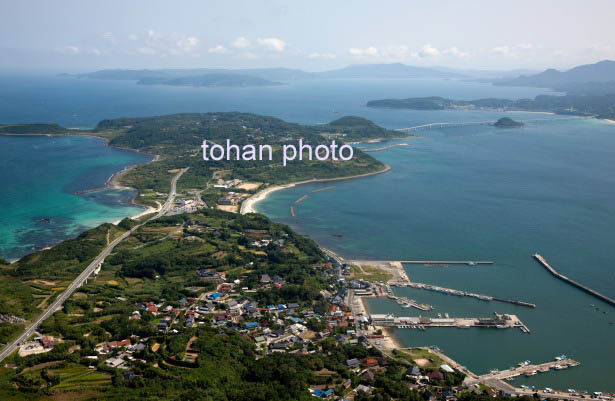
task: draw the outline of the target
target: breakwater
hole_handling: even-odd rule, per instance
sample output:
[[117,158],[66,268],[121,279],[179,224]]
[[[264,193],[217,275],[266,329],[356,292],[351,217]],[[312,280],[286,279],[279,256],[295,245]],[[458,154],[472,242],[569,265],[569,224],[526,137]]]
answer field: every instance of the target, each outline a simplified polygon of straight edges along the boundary
[[593,296],[615,307],[615,300],[605,295],[563,275],[558,272],[550,265],[544,257],[537,253],[532,256],[554,276],[572,285]]

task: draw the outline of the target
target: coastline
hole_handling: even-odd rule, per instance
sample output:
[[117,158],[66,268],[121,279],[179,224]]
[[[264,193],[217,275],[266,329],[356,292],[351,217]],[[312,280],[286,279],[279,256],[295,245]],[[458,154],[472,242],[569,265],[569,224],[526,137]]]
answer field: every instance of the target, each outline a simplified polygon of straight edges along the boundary
[[[160,155],[150,153],[139,150],[126,147],[111,145],[109,139],[102,136],[96,135],[90,131],[79,131],[75,130],[75,133],[47,134],[22,134],[0,133],[0,136],[33,136],[56,137],[66,136],[77,137],[88,137],[102,139],[105,141],[105,146],[147,155],[152,156],[152,160],[145,162],[127,166],[121,170],[113,174],[108,178],[103,187],[97,188],[92,188],[79,191],[78,194],[82,193],[106,190],[111,189],[130,190],[136,188],[121,185],[120,181],[122,176],[138,166],[159,161],[160,159]],[[135,219],[153,211],[157,211],[157,209],[139,204],[135,201],[139,193],[137,190],[137,195],[130,200],[132,205],[144,208],[146,209],[142,212],[130,218]],[[79,133],[81,132],[88,132],[86,133]]]
[[[17,137],[21,136],[34,137],[61,137],[65,136],[76,137],[87,137],[99,139],[103,139],[106,146],[152,156],[151,160],[143,163],[139,163],[127,166],[121,170],[114,173],[107,179],[103,187],[86,189],[76,192],[79,194],[89,192],[100,191],[112,189],[127,190],[136,190],[136,195],[129,200],[131,204],[142,209],[138,214],[126,216],[134,220],[138,219],[143,216],[152,213],[159,212],[160,206],[156,208],[139,204],[136,200],[140,192],[132,187],[121,185],[120,181],[122,176],[138,166],[159,161],[160,155],[153,154],[134,149],[111,145],[108,138],[96,135],[90,132],[83,134],[76,130],[75,133],[49,134],[22,134],[0,133],[0,136],[6,136]],[[50,249],[53,245],[48,245],[33,252]],[[109,223],[116,225],[123,219],[112,221],[105,221]],[[8,261],[12,263],[19,260],[19,258]]]
[[[405,347],[401,343],[399,338],[395,336],[395,329],[391,327],[382,327],[381,330],[382,330],[383,338],[375,339],[373,341],[378,342],[377,347],[385,351],[391,351],[397,349],[401,349]],[[365,303],[364,297],[358,296],[355,298],[358,300],[359,310],[359,314],[369,315],[368,310]]]
[[383,169],[373,172],[350,176],[343,177],[316,179],[316,178],[308,180],[300,181],[282,185],[274,185],[266,188],[260,191],[243,201],[240,210],[240,214],[257,213],[255,206],[257,203],[267,198],[272,193],[279,190],[306,184],[320,182],[324,182],[337,181],[351,179],[356,179],[375,175],[385,173],[391,170],[391,166],[385,164]]

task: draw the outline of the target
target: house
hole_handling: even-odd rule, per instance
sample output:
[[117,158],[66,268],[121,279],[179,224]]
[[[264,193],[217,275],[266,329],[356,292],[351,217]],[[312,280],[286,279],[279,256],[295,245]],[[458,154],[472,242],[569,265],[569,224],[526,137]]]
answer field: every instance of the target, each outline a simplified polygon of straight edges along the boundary
[[56,341],[54,337],[50,336],[43,336],[41,339],[41,344],[42,344],[44,348],[48,349],[53,347],[56,345]]
[[271,277],[267,274],[263,274],[262,276],[261,274],[260,283],[263,284],[270,284],[272,281]]
[[120,368],[124,364],[124,360],[122,358],[118,357],[114,358],[110,358],[105,361],[105,364],[109,367],[116,368]]
[[437,370],[430,372],[428,375],[429,378],[432,382],[444,380],[444,375],[438,370]]
[[378,366],[378,360],[374,358],[364,358],[362,361],[362,365],[366,367],[371,367]]
[[232,192],[230,192],[225,196],[223,197],[218,200],[218,204],[223,205],[237,205],[241,199],[241,196],[238,195]]
[[215,270],[199,269],[197,273],[202,281],[213,282],[221,282],[223,279],[223,275],[217,271]]
[[287,348],[287,344],[283,342],[280,341],[269,345],[270,349],[271,349],[274,351],[278,350],[276,351],[284,350]]
[[441,395],[444,400],[449,401],[455,401],[458,399],[450,389],[445,389],[442,393]]
[[222,294],[218,292],[215,292],[215,293],[207,295],[207,297],[205,298],[212,300],[216,300],[221,297],[222,297]]
[[133,346],[129,347],[129,351],[132,352],[138,352],[142,351],[146,348],[144,344],[140,343]]
[[367,394],[369,394],[373,391],[373,387],[370,386],[360,385],[355,388],[356,393],[357,392],[363,392]]
[[266,339],[264,336],[259,336],[255,338],[254,339],[254,340],[257,346],[267,345],[266,344],[267,340]]
[[346,361],[346,364],[349,368],[354,369],[358,368],[360,366],[360,362],[358,359],[354,358]]
[[158,309],[155,305],[151,305],[147,307],[146,310],[147,311],[155,315],[159,314],[158,313]]
[[167,322],[161,322],[157,324],[157,329],[161,331],[165,331],[168,330],[168,326]]
[[406,371],[406,375],[410,376],[411,377],[416,378],[421,375],[421,373],[420,369],[416,366],[410,366]]
[[317,389],[313,391],[313,395],[324,399],[332,397],[334,395],[334,391],[333,389],[323,390]]
[[259,324],[258,322],[248,322],[250,323],[246,323],[245,326],[247,329],[251,329],[256,328],[260,325]]
[[447,364],[442,364],[439,368],[448,373],[454,373],[454,369]]
[[131,340],[129,339],[124,339],[126,340],[116,341],[112,341],[107,343],[108,348],[112,349],[114,348],[118,348],[125,347],[131,345]]
[[364,380],[369,381],[373,381],[374,379],[374,375],[372,371],[371,370],[367,370],[362,373],[364,374],[361,374],[361,378]]

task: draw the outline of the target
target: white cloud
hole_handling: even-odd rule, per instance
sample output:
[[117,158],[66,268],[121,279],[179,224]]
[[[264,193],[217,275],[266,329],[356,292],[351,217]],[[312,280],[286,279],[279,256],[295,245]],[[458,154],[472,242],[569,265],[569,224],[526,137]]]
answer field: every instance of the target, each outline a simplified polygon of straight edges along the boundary
[[227,52],[227,48],[221,45],[217,45],[217,46],[208,49],[209,54],[210,53],[217,54],[223,54]]
[[240,36],[232,43],[233,47],[241,49],[243,49],[247,48],[251,46],[251,41],[246,38],[242,36]]
[[80,50],[77,46],[67,46],[57,50],[59,51],[59,52],[64,54],[73,55],[79,54]]
[[597,43],[589,46],[589,47],[585,52],[589,53],[590,57],[598,59],[604,59],[615,58],[615,48],[613,45],[602,43]]
[[336,57],[336,55],[332,53],[325,53],[313,52],[308,55],[308,58],[315,59],[335,59]]
[[454,46],[450,48],[443,51],[444,54],[450,55],[457,58],[464,58],[469,56],[470,55],[468,52],[464,52],[458,49],[458,48]]
[[144,47],[137,48],[137,52],[141,54],[148,55],[153,55],[157,54],[157,51],[154,49],[146,46]]
[[357,57],[368,58],[366,57],[377,58],[389,62],[410,62],[444,55],[449,57],[462,58],[468,57],[470,53],[461,50],[455,46],[442,50],[435,47],[430,44],[424,44],[417,52],[411,49],[406,45],[398,44],[396,45],[389,45],[385,47],[375,47],[373,46],[362,48],[357,47],[348,49],[350,54]]
[[178,40],[177,43],[178,48],[187,53],[191,52],[198,46],[199,42],[199,41],[196,37],[192,36],[187,36],[189,37],[183,37]]
[[422,50],[418,54],[422,57],[435,57],[440,55],[440,51],[436,48],[434,47],[430,44],[426,44],[422,46]]
[[115,36],[112,32],[106,32],[103,34],[103,38],[110,42],[110,43],[115,44],[117,43]]
[[160,57],[164,57],[182,55],[198,55],[197,51],[199,47],[200,42],[197,37],[179,33],[165,34],[159,33],[152,29],[148,29],[146,37],[141,46],[137,47],[136,51],[141,54],[148,55],[159,55]]
[[523,43],[515,46],[516,48],[525,50],[529,50],[534,48],[534,45],[530,43]]
[[497,55],[503,56],[506,57],[516,57],[516,55],[509,46],[497,46],[492,49],[491,52]]
[[267,49],[271,51],[279,52],[283,52],[287,46],[285,42],[282,40],[278,38],[258,38],[257,40],[258,44]]
[[253,60],[260,59],[261,57],[261,56],[255,53],[248,51],[249,52],[244,52],[239,55],[239,57],[244,59]]
[[380,54],[379,50],[375,47],[372,46],[365,48],[350,48],[348,52],[354,56],[361,57],[378,57]]
[[509,46],[505,45],[495,47],[491,49],[491,53],[508,58],[515,59],[519,58],[520,54],[523,53],[530,54],[535,53],[536,45],[529,43],[522,43],[513,46]]
[[90,53],[95,55],[98,56],[99,56],[103,53],[98,49],[96,48],[92,48],[90,51]]

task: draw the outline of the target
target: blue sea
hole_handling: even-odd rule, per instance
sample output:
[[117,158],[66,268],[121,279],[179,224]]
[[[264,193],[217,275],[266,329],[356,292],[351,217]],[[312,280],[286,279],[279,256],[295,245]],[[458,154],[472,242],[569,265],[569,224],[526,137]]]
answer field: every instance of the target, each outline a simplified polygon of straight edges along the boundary
[[86,229],[140,213],[143,209],[132,204],[131,200],[137,193],[132,190],[120,190],[116,189],[77,194],[79,191],[103,187],[111,175],[127,166],[145,162],[153,159],[149,155],[108,147],[103,139],[90,137],[0,136],[0,181],[3,191],[0,201],[0,257],[10,260],[16,259],[28,253],[76,236]]
[[[405,266],[412,280],[536,303],[536,309],[448,296],[418,290],[400,289],[396,292],[436,306],[435,312],[457,316],[492,316],[493,312],[517,314],[533,331],[529,335],[517,330],[460,329],[395,330],[395,334],[405,346],[436,345],[477,373],[506,368],[524,359],[542,363],[564,353],[582,362],[580,367],[518,379],[514,384],[615,391],[613,356],[615,351],[615,309],[551,276],[530,257],[538,251],[564,274],[615,297],[615,275],[612,264],[615,259],[615,125],[602,121],[529,113],[505,113],[509,117],[528,121],[524,128],[502,130],[486,126],[420,131],[421,137],[396,142],[409,144],[371,154],[393,167],[390,172],[368,178],[336,182],[333,190],[310,194],[326,184],[311,184],[278,191],[257,205],[257,209],[277,221],[284,222],[344,256],[380,259],[488,259],[497,262],[492,266],[425,267]],[[400,128],[435,122],[491,121],[505,114],[485,111],[420,111],[371,109],[363,106],[370,99],[434,95],[467,100],[485,97],[525,98],[549,92],[539,88],[508,88],[461,80],[353,80],[305,81],[272,88],[187,88],[137,85],[132,82],[91,80],[53,76],[0,76],[0,123],[55,122],[71,127],[91,127],[104,118],[153,115],[179,112],[238,111],[271,115],[297,123],[321,124],[346,115],[360,115],[388,128]],[[94,222],[91,215],[81,213],[86,204],[96,206],[98,222],[115,220],[113,205],[124,208],[131,194],[91,199],[73,194],[78,189],[99,186],[112,172],[136,161],[137,154],[105,147],[104,142],[91,138],[27,138],[3,137],[3,161],[12,155],[4,149],[22,149],[21,157],[12,158],[11,173],[0,175],[3,188],[13,188],[2,201],[18,205],[24,217],[12,223],[13,240],[1,244],[3,253],[15,246],[31,247],[72,235]],[[415,310],[404,309],[384,298],[369,303],[373,313],[415,314]],[[127,159],[108,164],[104,175],[89,163],[99,152]],[[60,215],[72,221],[53,230],[37,221],[39,217]],[[37,175],[28,171],[41,162],[59,174]],[[310,196],[297,207],[297,217],[290,216],[289,205],[308,192]],[[63,201],[52,202],[48,192],[61,193]],[[90,157],[76,157],[89,145]],[[44,146],[45,153],[33,152],[33,146]],[[44,213],[34,211],[45,205]]]

